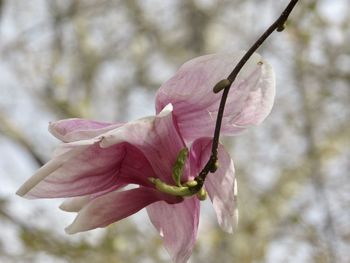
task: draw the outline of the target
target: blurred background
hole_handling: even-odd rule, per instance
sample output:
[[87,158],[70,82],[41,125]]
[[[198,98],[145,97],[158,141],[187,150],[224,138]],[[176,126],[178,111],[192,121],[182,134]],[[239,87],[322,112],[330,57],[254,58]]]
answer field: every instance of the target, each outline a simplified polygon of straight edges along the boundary
[[[15,191],[37,169],[50,158],[53,150],[59,143],[47,130],[47,122],[70,117],[79,117],[109,121],[125,121],[154,114],[154,96],[161,83],[171,77],[182,63],[196,56],[228,50],[247,49],[280,13],[289,1],[283,0],[108,0],[49,0],[0,0],[0,262],[87,262],[136,263],[169,262],[169,258],[158,235],[150,223],[144,211],[109,227],[71,236],[65,234],[63,229],[75,216],[57,209],[61,200],[42,200],[28,201],[15,195]],[[203,204],[198,241],[189,263],[206,262],[239,263],[262,262],[318,262],[323,263],[350,262],[350,5],[348,0],[304,0],[299,3],[293,12],[283,33],[274,33],[258,51],[274,66],[277,79],[277,96],[272,113],[260,127],[251,129],[243,135],[223,140],[234,158],[239,187],[240,225],[233,236],[220,231],[209,201]]]

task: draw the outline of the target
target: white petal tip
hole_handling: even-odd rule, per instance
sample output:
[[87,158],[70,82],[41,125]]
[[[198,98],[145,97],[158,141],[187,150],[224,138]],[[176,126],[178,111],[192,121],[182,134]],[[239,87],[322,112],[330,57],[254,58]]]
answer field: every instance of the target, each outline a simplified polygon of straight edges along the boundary
[[166,116],[167,115],[173,111],[173,105],[170,103],[166,105],[159,114],[160,117]]
[[84,205],[88,203],[90,199],[89,196],[81,196],[79,197],[74,197],[66,200],[62,202],[58,209],[60,209],[66,212],[78,212],[82,209]]
[[21,187],[17,190],[16,194],[19,196],[24,197],[28,191],[24,188],[22,187]]
[[231,228],[225,231],[225,232],[229,234],[233,234],[233,229]]
[[235,209],[234,218],[234,228],[237,229],[239,222],[239,213],[238,209]]
[[70,225],[64,229],[66,234],[72,235],[78,232],[80,232],[75,230],[73,225]]
[[66,212],[70,212],[69,209],[68,210],[65,204],[66,203],[62,203],[58,208],[61,210]]
[[233,222],[230,224],[222,224],[224,223],[219,224],[220,227],[222,231],[226,232],[224,233],[232,234],[234,231],[235,227]]

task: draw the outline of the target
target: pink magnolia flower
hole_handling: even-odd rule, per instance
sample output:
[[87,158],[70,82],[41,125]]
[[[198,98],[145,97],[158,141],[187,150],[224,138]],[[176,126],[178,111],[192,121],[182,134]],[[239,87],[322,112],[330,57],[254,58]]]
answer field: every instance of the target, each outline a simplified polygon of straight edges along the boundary
[[[77,119],[64,120],[49,124],[49,129],[53,135],[64,142],[57,148],[52,159],[42,167],[18,190],[17,194],[30,198],[50,198],[69,197],[60,207],[64,211],[78,212],[77,216],[72,224],[66,228],[66,232],[71,234],[109,225],[133,214],[146,207],[150,220],[162,236],[164,243],[174,262],[179,263],[186,262],[190,256],[197,236],[200,209],[199,200],[196,195],[181,196],[168,193],[155,184],[157,180],[171,187],[177,187],[173,175],[173,167],[181,150],[188,147],[189,155],[185,163],[181,183],[185,185],[196,177],[210,157],[211,142],[220,96],[213,94],[211,90],[215,83],[227,76],[243,53],[212,55],[197,58],[184,64],[173,78],[163,84],[157,94],[156,105],[157,115],[122,124],[115,124]],[[244,68],[233,87],[228,100],[222,127],[224,135],[235,135],[248,126],[260,123],[268,114],[272,106],[274,94],[274,76],[270,66],[261,59],[259,55],[254,55]],[[236,217],[235,202],[236,189],[233,161],[221,144],[218,149],[219,167],[215,173],[208,176],[205,182],[205,188],[212,202],[220,226],[227,232],[233,232]],[[134,185],[134,188],[125,190],[125,185]]]

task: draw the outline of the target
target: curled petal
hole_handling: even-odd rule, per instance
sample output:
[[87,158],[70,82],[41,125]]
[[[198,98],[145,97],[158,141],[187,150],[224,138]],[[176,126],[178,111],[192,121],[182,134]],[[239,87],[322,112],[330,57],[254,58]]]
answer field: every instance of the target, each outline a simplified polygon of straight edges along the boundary
[[142,187],[140,188],[123,191],[114,191],[101,196],[94,199],[82,208],[79,212],[73,223],[65,229],[68,234],[73,234],[79,232],[85,231],[100,227],[105,227],[112,223],[116,222],[133,214],[150,204],[161,200],[165,200],[168,202],[178,202],[180,199],[162,194],[158,191],[151,188]]
[[[205,187],[213,204],[214,209],[216,213],[219,225],[226,232],[232,233],[237,224],[238,216],[238,212],[236,207],[237,189],[235,178],[235,172],[232,159],[222,145],[219,145],[218,153],[219,167],[216,172],[207,176],[205,183]],[[193,164],[198,173],[205,165],[210,155],[211,149],[211,139],[206,138],[202,138],[195,141],[191,149],[191,164]]]
[[123,125],[123,123],[111,123],[95,121],[75,118],[67,119],[49,123],[49,131],[57,138],[64,142],[70,142],[80,140],[90,139],[108,131],[119,127]]
[[[181,133],[186,141],[192,141],[200,137],[207,137],[212,136],[214,130],[221,94],[214,94],[212,90],[216,83],[227,77],[244,54],[243,52],[228,54],[217,54],[204,56],[196,58],[185,63],[177,72],[174,76],[162,85],[157,94],[156,99],[156,112],[161,111],[163,107],[169,103],[172,103],[174,107],[174,114]],[[225,113],[222,125],[222,135],[234,135],[241,132],[247,127],[252,125],[256,125],[262,122],[271,110],[275,93],[275,78],[271,66],[265,61],[258,54],[254,54],[248,61],[243,68],[232,85],[226,105]]]
[[168,204],[164,202],[157,202],[147,207],[147,211],[151,221],[162,237],[166,248],[175,263],[186,263],[191,254],[197,237],[197,232],[198,228],[200,207],[198,199],[195,197],[187,198],[182,202],[177,204]]

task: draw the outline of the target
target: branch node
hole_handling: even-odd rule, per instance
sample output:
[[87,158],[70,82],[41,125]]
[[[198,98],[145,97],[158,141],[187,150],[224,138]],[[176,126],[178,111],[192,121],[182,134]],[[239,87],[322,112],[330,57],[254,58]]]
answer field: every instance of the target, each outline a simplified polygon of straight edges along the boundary
[[282,32],[285,28],[286,27],[285,23],[281,24],[276,28],[277,33],[278,32]]

